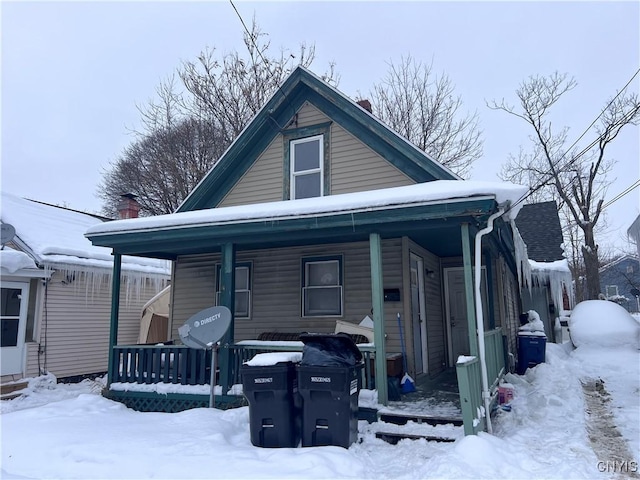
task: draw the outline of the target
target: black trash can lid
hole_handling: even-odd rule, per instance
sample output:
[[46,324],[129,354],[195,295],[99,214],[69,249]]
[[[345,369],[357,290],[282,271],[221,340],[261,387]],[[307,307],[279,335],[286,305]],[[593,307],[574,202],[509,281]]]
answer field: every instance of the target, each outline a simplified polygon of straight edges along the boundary
[[[345,333],[326,334],[316,333],[304,333],[300,335],[300,339],[306,346],[313,347],[329,352],[332,351],[341,352],[354,359],[356,363],[361,362],[363,358],[362,353],[349,335]],[[303,353],[303,363],[305,363],[304,352]]]

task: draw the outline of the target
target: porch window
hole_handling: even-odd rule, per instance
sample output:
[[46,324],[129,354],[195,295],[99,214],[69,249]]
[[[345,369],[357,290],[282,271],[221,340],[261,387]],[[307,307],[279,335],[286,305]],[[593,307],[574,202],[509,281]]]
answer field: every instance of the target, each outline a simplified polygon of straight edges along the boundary
[[[234,318],[250,318],[251,310],[251,264],[249,263],[235,265],[235,305]],[[221,266],[217,264],[216,273],[216,304],[220,306],[220,278]]]
[[302,315],[306,317],[321,316],[342,316],[343,308],[343,290],[342,257],[324,257],[323,258],[303,259]]
[[319,135],[311,137],[291,141],[290,149],[291,153],[291,198],[296,199],[309,198],[322,196],[323,190],[323,135]]
[[618,286],[616,285],[607,285],[606,288],[606,297],[609,298],[618,296]]

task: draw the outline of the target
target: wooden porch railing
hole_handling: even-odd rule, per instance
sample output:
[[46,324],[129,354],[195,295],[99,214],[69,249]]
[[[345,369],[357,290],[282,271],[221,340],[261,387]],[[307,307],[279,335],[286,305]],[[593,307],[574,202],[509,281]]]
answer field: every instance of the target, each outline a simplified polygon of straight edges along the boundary
[[[210,385],[211,351],[193,349],[186,346],[152,345],[113,346],[109,370],[109,383],[126,383],[149,384],[166,383],[186,385]],[[292,345],[235,344],[235,345],[220,347],[219,353],[224,348],[230,349],[231,371],[229,385],[223,385],[223,390],[228,391],[232,385],[242,383],[240,376],[240,366],[257,354],[278,351],[302,351],[302,346]],[[362,388],[372,389],[374,384],[374,375],[371,367],[374,347],[362,346],[361,350],[364,358],[364,375]]]
[[[485,430],[486,426],[486,416],[491,412],[486,412],[482,396],[482,382],[480,361],[478,357],[460,357],[456,365],[456,371],[458,380],[460,400],[464,426],[465,435],[472,435]],[[485,346],[485,356],[489,389],[491,397],[491,406],[495,401],[499,382],[505,372],[503,344],[501,328],[497,328],[484,334]]]

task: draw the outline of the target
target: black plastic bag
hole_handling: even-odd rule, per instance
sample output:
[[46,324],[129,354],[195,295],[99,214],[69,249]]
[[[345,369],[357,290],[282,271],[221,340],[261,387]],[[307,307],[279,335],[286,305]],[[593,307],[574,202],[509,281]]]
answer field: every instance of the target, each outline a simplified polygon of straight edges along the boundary
[[360,351],[349,335],[342,333],[336,334],[303,334],[299,337],[304,343],[301,365],[310,366],[340,366],[347,367],[354,366],[362,361],[362,355]]

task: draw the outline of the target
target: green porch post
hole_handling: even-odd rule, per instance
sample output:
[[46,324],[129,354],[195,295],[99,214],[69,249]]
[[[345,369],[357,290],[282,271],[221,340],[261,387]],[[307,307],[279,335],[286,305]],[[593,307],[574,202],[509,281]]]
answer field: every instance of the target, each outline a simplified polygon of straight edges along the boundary
[[110,325],[110,330],[108,356],[108,369],[107,388],[111,385],[118,367],[116,358],[114,358],[113,349],[117,345],[120,296],[121,274],[121,255],[113,251],[112,289]]
[[[220,342],[222,346],[232,346],[234,342],[235,290],[235,244],[228,243],[222,246],[221,257],[221,264],[219,284],[220,292],[220,306],[226,306],[231,312],[231,322],[228,330]],[[223,395],[227,394],[230,388],[233,376],[232,375],[233,361],[231,348],[222,348],[219,355],[220,381],[223,391]]]
[[379,234],[375,233],[371,233],[369,237],[370,247],[371,280],[372,294],[372,304],[374,327],[375,357],[375,382],[378,393],[378,402],[383,405],[388,405],[387,375],[385,343],[384,336],[384,306],[383,277],[381,243],[381,239]]
[[470,232],[468,223],[462,223],[461,229],[463,261],[465,290],[467,317],[468,324],[469,350],[470,355],[478,357],[477,331],[475,310],[474,293],[473,279],[472,260],[470,244]]

